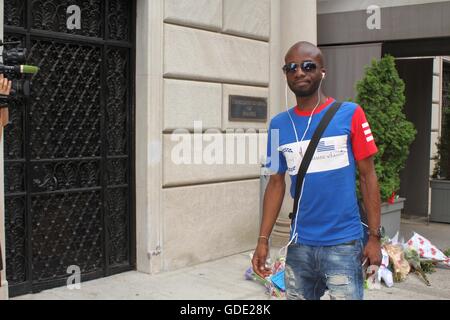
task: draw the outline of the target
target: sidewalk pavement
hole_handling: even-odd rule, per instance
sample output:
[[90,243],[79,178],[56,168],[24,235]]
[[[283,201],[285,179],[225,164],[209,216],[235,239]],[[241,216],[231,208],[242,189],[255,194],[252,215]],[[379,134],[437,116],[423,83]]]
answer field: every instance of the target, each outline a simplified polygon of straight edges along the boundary
[[[154,275],[150,275],[133,271],[109,277],[82,283],[81,290],[70,290],[64,287],[47,290],[36,294],[31,294],[13,298],[15,300],[121,300],[125,299],[142,300],[251,300],[266,300],[271,298],[265,292],[264,287],[257,282],[244,279],[244,273],[250,265],[250,251],[218,260],[174,271]],[[450,300],[450,268],[437,268],[435,273],[428,275],[432,287],[427,287],[424,282],[414,274],[410,274],[405,282],[395,283],[394,287],[388,288],[383,285],[381,290],[365,290],[365,300],[434,300],[441,299]],[[428,226],[424,220],[402,219],[401,234],[406,241],[412,236],[412,232],[415,231],[427,238],[439,248],[444,249],[450,247],[450,224],[430,223]],[[329,299],[329,295],[324,295],[323,300]],[[273,248],[273,253],[279,250]]]

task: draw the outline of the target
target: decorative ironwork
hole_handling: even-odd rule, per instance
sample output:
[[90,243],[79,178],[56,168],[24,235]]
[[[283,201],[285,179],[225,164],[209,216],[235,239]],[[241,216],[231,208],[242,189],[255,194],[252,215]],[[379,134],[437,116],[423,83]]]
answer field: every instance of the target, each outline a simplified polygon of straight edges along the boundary
[[[128,55],[126,51],[111,48],[107,50],[107,92],[106,113],[107,147],[108,156],[127,155],[127,149],[128,129],[127,124],[128,115],[127,108],[127,88],[128,60]],[[127,242],[123,240],[128,238],[128,208],[127,204],[128,192],[127,188],[114,189],[108,188],[106,195],[106,212],[109,240],[109,263],[112,265],[118,265],[123,264],[127,261],[129,254]],[[110,185],[120,185],[127,184],[127,167],[128,159],[109,159],[107,166],[107,183]]]
[[5,219],[6,227],[5,238],[6,271],[9,283],[11,285],[26,282],[26,244],[25,221],[25,211],[26,213],[25,197],[6,197],[5,202]]
[[20,27],[24,27],[25,8],[25,4],[26,0],[4,0],[4,24],[9,26]]
[[[18,194],[26,192],[24,140],[25,142],[24,125],[24,108],[25,103],[24,99],[10,99],[9,104],[9,123],[4,130],[4,159],[5,185],[4,189],[5,195],[5,243],[6,269],[9,285],[12,286],[26,281],[27,272],[26,245],[26,199],[24,195],[20,196],[10,196],[10,194]],[[21,16],[24,6],[24,1],[11,1],[9,0],[4,2],[5,8],[5,22],[10,21],[16,21],[16,15]],[[12,34],[5,34],[4,41],[21,41],[23,45],[24,37]],[[11,25],[19,26],[18,22]]]
[[[31,5],[32,9],[32,28],[35,29],[81,35],[85,36],[103,38],[101,11],[102,12],[102,1],[98,0],[33,0]],[[67,29],[67,20],[71,16],[67,12],[68,7],[72,5],[77,5],[81,10],[81,29]]]
[[[24,112],[25,100],[22,98],[9,99],[9,124],[4,129],[4,154],[5,162],[8,160],[15,160],[24,159]],[[22,46],[24,46],[24,37],[22,36],[10,34],[5,34],[4,40],[8,42],[13,41],[20,41]]]
[[109,0],[108,17],[108,21],[109,35],[110,39],[119,40],[128,40],[129,36],[129,22],[130,2],[126,0]]
[[5,188],[4,186],[5,193],[12,193],[25,192],[25,163],[9,162],[5,162],[5,171],[8,173],[5,176]]
[[33,164],[32,173],[32,192],[48,191],[65,190],[79,188],[88,188],[95,187],[100,185],[99,176],[99,161],[75,161],[63,162],[60,161],[56,162],[41,162]]
[[100,156],[100,88],[100,49],[96,47],[45,41],[33,41],[30,58],[34,64],[39,65],[41,69],[33,83],[32,95],[34,99],[30,107],[29,115],[31,122],[31,140],[29,144],[32,158],[37,159],[44,159]]
[[72,265],[76,265],[80,267],[82,274],[103,269],[102,248],[102,243],[101,239],[102,231],[100,195],[99,191],[92,192],[56,194],[37,196],[32,197],[31,211],[32,217],[32,236],[31,240],[33,256],[33,282],[67,276],[67,268]]
[[109,49],[107,53],[107,106],[106,110],[107,126],[108,155],[122,155],[126,154],[127,141],[127,86],[123,85],[127,83],[127,68],[128,70],[127,56],[124,51]]
[[23,125],[23,102],[11,99],[9,103],[9,124],[4,128],[5,139],[4,154],[5,160],[19,159],[24,158],[23,147],[24,138]]
[[128,243],[126,240],[129,238],[128,233],[128,213],[127,206],[128,192],[127,188],[109,188],[106,193],[106,213],[108,224],[107,230],[109,238],[109,250],[110,248],[109,262],[111,266],[127,264],[128,259]]
[[106,170],[107,175],[106,180],[108,185],[113,186],[118,185],[122,185],[127,184],[127,167],[128,159],[109,159],[107,162],[107,172]]
[[[21,1],[5,0],[5,13],[11,25],[25,27],[21,35],[7,34],[7,40],[27,39],[28,63],[39,66],[41,71],[33,78],[31,99],[10,102],[10,123],[5,130],[5,200],[7,273],[11,296],[25,287],[39,290],[45,281],[46,287],[67,277],[67,268],[72,265],[80,266],[82,274],[108,275],[116,267],[131,268],[130,193],[130,93],[130,64],[132,44],[128,42],[130,30],[132,1],[122,0],[33,0]],[[78,5],[81,10],[81,30],[67,30],[68,5]],[[89,42],[65,40],[60,35],[54,40],[54,32],[92,37]],[[28,7],[32,17],[25,16]],[[121,41],[120,47],[115,47],[116,41]],[[21,13],[25,19],[18,19]],[[31,25],[25,26],[27,20]]]

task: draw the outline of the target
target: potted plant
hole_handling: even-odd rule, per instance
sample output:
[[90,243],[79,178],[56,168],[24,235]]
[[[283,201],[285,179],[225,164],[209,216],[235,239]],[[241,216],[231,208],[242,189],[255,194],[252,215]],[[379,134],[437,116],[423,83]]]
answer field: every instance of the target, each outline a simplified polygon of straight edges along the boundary
[[400,227],[401,210],[403,209],[404,200],[395,196],[400,187],[400,172],[404,167],[409,154],[409,148],[415,137],[416,131],[412,123],[406,119],[403,109],[405,102],[405,84],[399,76],[395,66],[395,59],[391,56],[387,55],[379,60],[373,60],[371,64],[366,67],[364,77],[356,84],[357,96],[355,100],[364,110],[379,150],[375,157],[375,168],[379,183],[382,203],[381,212],[381,222],[385,229],[387,236],[393,237]]
[[450,223],[450,81],[444,81],[443,88],[444,95],[443,96],[443,110],[441,131],[441,135],[437,145],[437,154],[434,158],[435,162],[435,166],[430,184],[431,188],[431,208],[430,221]]

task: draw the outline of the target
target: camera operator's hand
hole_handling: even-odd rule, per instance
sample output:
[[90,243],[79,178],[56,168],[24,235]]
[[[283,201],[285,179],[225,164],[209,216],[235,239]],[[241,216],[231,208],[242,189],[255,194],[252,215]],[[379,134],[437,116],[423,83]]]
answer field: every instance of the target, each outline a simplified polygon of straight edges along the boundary
[[6,79],[8,78],[4,78],[3,74],[0,74],[0,95],[9,95],[11,90],[12,82],[13,81]]

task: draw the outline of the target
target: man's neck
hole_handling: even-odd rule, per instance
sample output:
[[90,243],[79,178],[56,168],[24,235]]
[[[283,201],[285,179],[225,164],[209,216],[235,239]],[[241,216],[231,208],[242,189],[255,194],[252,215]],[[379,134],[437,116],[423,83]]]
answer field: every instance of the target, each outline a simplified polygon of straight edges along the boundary
[[297,104],[300,111],[307,111],[305,112],[311,111],[317,106],[319,106],[325,103],[327,99],[325,95],[321,92],[320,95],[320,101],[318,104],[318,96],[316,92],[312,95],[307,97],[297,97]]

